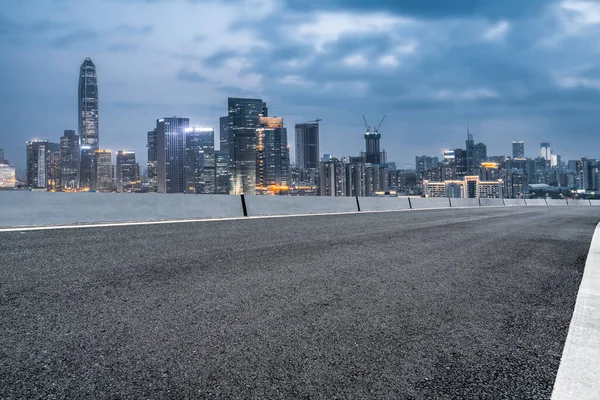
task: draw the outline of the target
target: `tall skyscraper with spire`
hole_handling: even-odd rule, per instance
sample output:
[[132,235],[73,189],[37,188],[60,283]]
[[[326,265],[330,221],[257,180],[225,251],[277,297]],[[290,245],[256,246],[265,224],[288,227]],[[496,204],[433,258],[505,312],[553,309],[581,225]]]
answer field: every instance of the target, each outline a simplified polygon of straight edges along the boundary
[[86,187],[91,188],[95,186],[94,172],[95,168],[94,162],[95,158],[95,151],[99,149],[98,99],[98,90],[96,68],[92,61],[89,57],[85,59],[80,68],[78,92],[78,115],[79,133],[81,154],[80,161],[80,187]]

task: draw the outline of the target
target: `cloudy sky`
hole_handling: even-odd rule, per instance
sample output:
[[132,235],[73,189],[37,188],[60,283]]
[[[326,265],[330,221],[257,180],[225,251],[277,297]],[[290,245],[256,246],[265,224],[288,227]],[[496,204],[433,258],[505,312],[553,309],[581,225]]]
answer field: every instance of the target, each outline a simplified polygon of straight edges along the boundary
[[145,133],[154,127],[156,118],[175,115],[189,117],[194,126],[218,126],[218,117],[226,114],[228,96],[260,97],[268,103],[270,114],[285,117],[292,146],[294,123],[321,118],[321,152],[338,156],[355,155],[364,147],[362,113],[372,126],[388,115],[381,129],[383,146],[398,165],[413,164],[415,154],[439,155],[444,148],[463,147],[468,123],[477,140],[488,144],[488,155],[510,155],[512,139],[526,140],[526,156],[536,156],[541,141],[548,141],[564,159],[600,156],[600,2],[579,0],[426,0],[247,0],[0,0],[0,118],[0,147],[6,148],[6,157],[20,169],[25,164],[25,140],[43,137],[57,142],[64,129],[77,129],[77,86],[79,65],[89,55],[96,65],[99,79],[100,146],[111,150],[134,149],[145,163]]

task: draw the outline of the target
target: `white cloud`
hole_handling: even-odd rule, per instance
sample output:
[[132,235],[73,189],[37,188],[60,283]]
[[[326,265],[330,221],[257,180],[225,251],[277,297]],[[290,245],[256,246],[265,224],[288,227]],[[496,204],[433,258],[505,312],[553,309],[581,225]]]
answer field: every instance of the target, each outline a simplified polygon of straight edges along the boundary
[[511,24],[507,21],[500,21],[487,29],[483,36],[485,40],[490,41],[498,41],[503,40],[511,29]]
[[600,90],[600,79],[593,79],[581,77],[569,76],[567,77],[558,78],[557,82],[558,86],[565,89],[584,88],[591,89]]
[[311,84],[311,82],[306,80],[304,77],[297,75],[288,75],[278,79],[278,83],[289,85],[296,85],[300,86],[309,85]]
[[396,56],[392,54],[387,54],[379,57],[377,61],[380,66],[385,67],[390,67],[394,68],[400,65],[400,62]]
[[460,90],[444,89],[438,90],[433,93],[433,98],[438,100],[449,101],[463,101],[483,99],[498,98],[499,94],[491,89],[485,88],[469,88],[471,89]]
[[293,39],[308,44],[313,45],[318,52],[325,51],[324,46],[330,42],[334,42],[345,36],[377,34],[392,34],[399,25],[407,25],[412,22],[410,19],[398,17],[385,13],[362,13],[340,12],[321,12],[315,14],[309,22],[301,23],[294,29],[290,30]]
[[572,18],[572,22],[582,25],[587,25],[600,24],[600,3],[595,1],[567,0],[560,3],[560,8],[568,12]]
[[362,54],[358,53],[354,53],[346,57],[342,60],[343,64],[344,64],[349,67],[364,67],[368,65],[368,59]]

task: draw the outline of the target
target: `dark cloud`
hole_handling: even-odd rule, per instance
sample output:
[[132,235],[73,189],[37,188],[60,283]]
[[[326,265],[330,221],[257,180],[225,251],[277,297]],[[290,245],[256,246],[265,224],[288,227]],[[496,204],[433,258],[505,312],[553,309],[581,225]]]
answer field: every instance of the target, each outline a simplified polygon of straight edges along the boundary
[[78,29],[78,30],[62,35],[50,40],[50,44],[55,47],[60,48],[67,48],[72,46],[78,43],[84,43],[89,46],[91,41],[92,43],[97,38],[97,34],[93,31],[86,29]]
[[177,79],[181,81],[188,82],[201,83],[206,82],[208,81],[206,77],[202,76],[198,73],[185,70],[180,70],[177,74]]

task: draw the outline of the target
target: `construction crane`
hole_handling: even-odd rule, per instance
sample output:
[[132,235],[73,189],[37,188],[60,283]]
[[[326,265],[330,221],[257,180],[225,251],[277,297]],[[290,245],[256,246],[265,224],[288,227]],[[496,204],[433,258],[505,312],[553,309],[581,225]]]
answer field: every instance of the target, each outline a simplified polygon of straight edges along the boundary
[[318,124],[321,120],[322,121],[323,120],[317,117],[315,120],[309,121],[307,122],[312,122],[310,123],[314,122]]
[[370,133],[370,126],[368,126],[366,119],[364,115],[362,115],[363,120],[365,125],[367,135],[368,134]]
[[379,124],[375,130],[374,128],[374,133],[379,133],[379,130],[383,122],[386,117],[386,115],[384,115],[381,120]]

